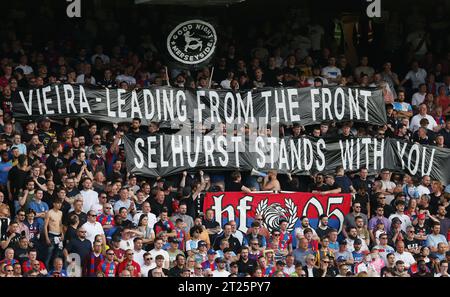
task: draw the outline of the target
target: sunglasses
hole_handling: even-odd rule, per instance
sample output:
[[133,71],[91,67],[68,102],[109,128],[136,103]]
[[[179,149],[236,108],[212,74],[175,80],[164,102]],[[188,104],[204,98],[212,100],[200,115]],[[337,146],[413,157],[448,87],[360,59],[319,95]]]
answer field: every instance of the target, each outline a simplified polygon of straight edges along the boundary
[[152,258],[145,258],[145,260],[152,260]]
[[107,255],[111,255],[114,256],[116,254],[112,253],[107,253]]
[[14,270],[6,270],[6,272],[14,272]]
[[280,234],[272,234],[275,236],[280,236]]

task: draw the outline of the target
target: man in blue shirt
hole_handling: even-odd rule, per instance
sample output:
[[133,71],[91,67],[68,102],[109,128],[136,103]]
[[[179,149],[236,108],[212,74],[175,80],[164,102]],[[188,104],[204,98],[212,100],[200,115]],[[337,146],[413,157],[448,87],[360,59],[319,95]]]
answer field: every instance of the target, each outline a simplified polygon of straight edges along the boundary
[[43,195],[43,190],[39,189],[35,191],[34,199],[30,202],[29,207],[29,208],[33,209],[36,213],[36,214],[35,218],[42,227],[44,224],[44,219],[49,209],[47,203],[42,201]]
[[7,151],[6,150],[2,150],[0,153],[1,158],[0,167],[0,186],[5,187],[7,183],[8,179],[8,173],[9,171],[12,167],[12,163],[9,159],[9,155]]
[[310,254],[314,256],[315,256],[315,252],[308,248],[308,240],[304,237],[303,237],[299,240],[298,247],[293,252],[293,257],[294,255],[295,262],[300,262],[304,267],[306,264],[306,256]]
[[443,243],[447,244],[447,241],[444,235],[440,234],[440,229],[441,227],[439,222],[434,222],[432,228],[432,233],[427,236],[426,245],[430,250],[433,254],[434,253],[438,251],[438,245],[439,243]]

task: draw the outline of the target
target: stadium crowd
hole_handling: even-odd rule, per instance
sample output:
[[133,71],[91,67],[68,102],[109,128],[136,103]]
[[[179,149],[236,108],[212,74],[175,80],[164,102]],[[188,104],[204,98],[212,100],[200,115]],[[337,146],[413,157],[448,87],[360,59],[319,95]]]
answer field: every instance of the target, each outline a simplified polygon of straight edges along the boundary
[[[103,19],[90,19],[84,29],[88,37],[99,30],[101,21],[110,26],[101,33],[112,37],[113,43],[75,43],[76,39],[36,41],[36,35],[14,33],[14,18],[3,28],[0,52],[0,252],[0,277],[76,277],[224,277],[228,276],[307,277],[338,277],[361,276],[394,277],[448,277],[450,226],[450,186],[426,176],[419,177],[383,169],[373,174],[362,168],[355,172],[346,172],[339,166],[335,172],[317,173],[312,176],[279,175],[274,169],[264,176],[254,176],[247,172],[213,172],[194,170],[175,176],[148,178],[129,174],[126,169],[122,138],[124,134],[164,133],[155,122],[143,127],[139,119],[116,125],[77,118],[58,119],[45,117],[21,123],[14,118],[12,99],[17,90],[66,83],[128,89],[167,85],[183,88],[217,88],[239,90],[267,87],[317,87],[328,85],[382,88],[389,120],[385,126],[374,126],[358,123],[325,122],[315,127],[303,127],[299,123],[282,127],[281,136],[301,137],[306,136],[346,139],[359,136],[391,137],[443,148],[450,148],[450,62],[449,41],[438,33],[448,30],[449,22],[440,13],[429,21],[416,10],[403,21],[394,15],[386,23],[386,46],[397,58],[372,65],[372,57],[360,52],[358,65],[350,65],[340,48],[340,26],[330,28],[316,22],[303,23],[293,14],[283,27],[292,29],[275,33],[275,27],[264,26],[243,43],[233,37],[233,29],[221,32],[212,76],[212,66],[190,71],[165,66],[156,39],[147,34],[141,33],[141,43],[132,48],[125,34],[113,35],[119,26],[109,14]],[[328,216],[321,215],[317,226],[310,226],[308,217],[301,217],[301,226],[289,233],[286,221],[280,220],[280,229],[268,230],[261,215],[257,214],[245,234],[238,229],[235,220],[222,225],[214,220],[215,214],[211,208],[203,212],[202,200],[206,191],[301,191],[323,193],[353,193],[352,211],[346,216],[341,233],[328,226]],[[376,32],[366,31],[365,44],[378,39]]]

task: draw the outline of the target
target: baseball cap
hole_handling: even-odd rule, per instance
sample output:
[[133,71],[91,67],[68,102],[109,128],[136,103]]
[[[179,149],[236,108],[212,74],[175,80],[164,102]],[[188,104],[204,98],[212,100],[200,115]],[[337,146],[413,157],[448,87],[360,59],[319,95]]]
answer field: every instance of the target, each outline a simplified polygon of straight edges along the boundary
[[339,241],[339,245],[346,245],[347,243],[348,242],[344,239],[342,239]]
[[287,265],[286,264],[284,261],[280,260],[278,260],[277,262],[276,260],[276,265],[283,266]]
[[438,259],[438,257],[436,253],[431,253],[429,256],[430,259]]
[[338,262],[346,262],[346,260],[343,256],[339,256],[336,260]]
[[209,249],[207,252],[208,255],[212,255],[216,254],[215,250],[213,249]]
[[225,248],[223,251],[224,254],[228,252],[232,252],[233,250],[230,248]]
[[198,246],[200,247],[201,246],[207,246],[207,243],[204,241],[202,240],[198,242]]
[[400,223],[401,224],[402,223],[400,219],[398,217],[394,217],[392,220],[392,223]]
[[417,218],[420,220],[424,220],[426,218],[425,214],[421,213],[422,214],[418,214]]
[[179,243],[180,242],[178,238],[174,237],[169,237],[168,241],[170,242],[168,243]]
[[215,259],[215,262],[218,263],[226,263],[226,261],[223,257],[219,257]]

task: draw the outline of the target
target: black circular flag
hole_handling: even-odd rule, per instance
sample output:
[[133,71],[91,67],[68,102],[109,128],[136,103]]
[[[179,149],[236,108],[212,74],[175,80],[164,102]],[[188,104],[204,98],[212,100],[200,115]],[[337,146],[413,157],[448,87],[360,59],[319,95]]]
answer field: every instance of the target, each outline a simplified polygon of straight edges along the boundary
[[170,32],[167,38],[167,48],[169,53],[175,60],[184,64],[191,65],[199,64],[204,62],[211,58],[215,49],[217,41],[217,35],[213,26],[207,22],[200,20],[189,20],[178,25]]

